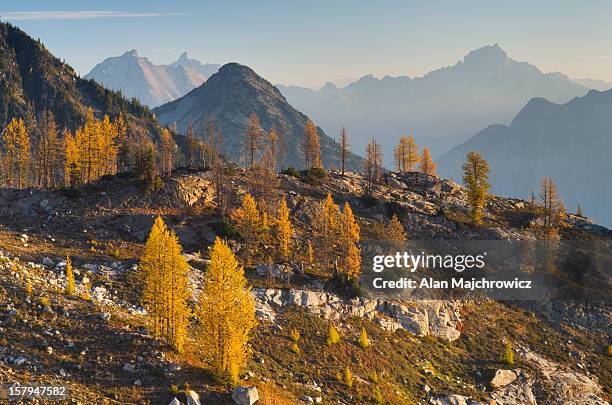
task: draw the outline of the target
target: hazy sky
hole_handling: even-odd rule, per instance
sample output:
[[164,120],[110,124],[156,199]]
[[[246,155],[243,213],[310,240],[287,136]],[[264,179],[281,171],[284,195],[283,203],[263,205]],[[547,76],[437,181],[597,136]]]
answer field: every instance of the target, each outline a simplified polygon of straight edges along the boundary
[[184,50],[202,62],[223,63],[234,61],[249,65],[271,82],[317,87],[328,81],[344,81],[371,73],[376,76],[399,75],[419,76],[433,69],[454,64],[469,51],[488,44],[498,43],[513,59],[532,62],[544,71],[560,71],[574,78],[587,77],[612,81],[612,1],[598,1],[443,1],[331,1],[262,1],[205,1],[109,0],[93,2],[77,1],[20,1],[3,0],[0,4],[0,20],[10,20],[35,38],[40,38],[55,55],[65,60],[83,75],[104,58],[119,55],[133,47],[156,63],[172,62]]

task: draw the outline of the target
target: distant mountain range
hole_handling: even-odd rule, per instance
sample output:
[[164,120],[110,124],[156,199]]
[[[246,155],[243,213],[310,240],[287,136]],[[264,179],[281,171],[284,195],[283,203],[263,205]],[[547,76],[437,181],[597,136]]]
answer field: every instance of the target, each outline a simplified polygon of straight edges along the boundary
[[149,107],[154,107],[176,99],[202,84],[207,78],[218,70],[221,65],[215,64],[204,64],[194,59],[190,59],[185,51],[175,62],[168,65],[155,65],[146,58],[139,56],[136,50],[131,50],[120,56],[108,58],[94,67],[84,78],[95,80],[108,88],[121,91],[124,95],[130,98],[136,98]]
[[572,81],[577,84],[587,87],[587,88],[601,91],[605,91],[611,89],[612,89],[612,82],[602,80],[594,79],[590,79],[573,79]]
[[587,87],[576,83],[561,73],[543,73],[535,66],[525,62],[518,62],[508,57],[505,51],[496,44],[472,51],[453,66],[441,68],[418,78],[386,76],[380,80],[369,74],[343,88],[338,88],[330,82],[318,91],[294,86],[277,86],[291,104],[308,115],[329,134],[337,136],[342,126],[347,127],[355,151],[362,152],[369,139],[376,137],[383,144],[386,165],[392,166],[392,151],[401,135],[413,132],[419,145],[429,145],[435,157],[464,141],[492,122],[506,123],[533,97],[544,97],[554,102],[566,102],[576,96],[582,96],[588,91]]
[[[51,54],[40,41],[36,41],[18,28],[6,23],[0,23],[0,131],[11,118],[23,118],[33,129],[43,110],[52,111],[60,128],[66,127],[72,130],[82,124],[87,108],[91,107],[97,117],[107,114],[114,119],[121,111],[125,115],[126,121],[133,131],[144,131],[154,136],[158,134],[159,127],[153,115],[137,101],[128,101],[119,93],[105,88],[93,81],[80,78],[72,68]],[[33,138],[37,136],[37,131],[33,130],[29,132]]]
[[557,184],[562,198],[568,209],[573,212],[579,203],[587,216],[608,227],[612,226],[612,124],[612,90],[601,92],[592,89],[586,96],[572,99],[569,103],[559,105],[541,98],[535,98],[529,101],[508,126],[502,125],[489,126],[467,141],[440,157],[438,161],[438,172],[442,177],[461,179],[461,166],[468,151],[479,151],[490,164],[492,191],[497,194],[508,196],[527,197],[533,189],[538,196],[540,182],[543,176],[550,176]]
[[[251,113],[257,114],[264,130],[269,131],[274,125],[277,129],[286,128],[287,151],[286,164],[299,168],[303,167],[302,149],[303,133],[308,117],[295,109],[289,104],[279,90],[248,67],[235,63],[225,64],[203,84],[179,99],[166,104],[153,110],[160,122],[165,125],[172,126],[176,125],[178,132],[185,133],[190,123],[200,132],[207,120],[215,120],[224,140],[223,152],[237,161],[243,154],[243,141],[248,119]],[[339,165],[340,150],[339,145],[318,128],[323,162],[327,168]],[[348,158],[347,165],[351,170],[362,170],[361,158],[351,154]]]

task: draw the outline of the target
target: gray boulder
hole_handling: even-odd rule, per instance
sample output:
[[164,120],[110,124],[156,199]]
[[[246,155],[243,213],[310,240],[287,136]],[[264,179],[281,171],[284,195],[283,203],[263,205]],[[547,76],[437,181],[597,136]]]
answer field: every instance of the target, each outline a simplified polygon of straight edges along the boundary
[[199,398],[199,396],[196,392],[192,390],[188,390],[186,393],[187,403],[187,405],[201,405]]
[[236,404],[241,405],[251,405],[257,402],[259,399],[258,391],[256,387],[239,386],[235,388],[232,392],[232,399]]
[[515,372],[511,370],[498,369],[490,383],[490,384],[493,389],[503,387],[510,384],[515,380],[516,380],[517,376]]

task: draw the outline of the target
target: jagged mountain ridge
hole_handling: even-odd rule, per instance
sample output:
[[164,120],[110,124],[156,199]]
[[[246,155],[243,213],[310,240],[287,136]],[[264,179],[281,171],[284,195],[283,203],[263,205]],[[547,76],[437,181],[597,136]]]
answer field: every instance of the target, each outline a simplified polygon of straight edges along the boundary
[[573,79],[573,82],[586,87],[590,89],[602,91],[612,89],[612,82],[596,79],[586,78],[584,79]]
[[541,96],[556,102],[565,102],[574,97],[586,94],[587,88],[573,82],[567,77],[559,73],[543,74],[536,66],[509,58],[505,51],[496,44],[472,51],[453,66],[444,67],[417,78],[384,76],[381,80],[369,74],[341,89],[329,83],[319,91],[292,86],[277,86],[290,103],[313,118],[328,134],[338,134],[342,125],[348,128],[355,150],[363,150],[368,140],[375,136],[382,143],[385,154],[385,163],[390,167],[392,163],[392,152],[400,135],[412,132],[420,145],[429,145],[435,158],[463,141],[492,122],[509,122],[519,109],[532,97]]
[[168,65],[172,67],[182,67],[186,69],[191,69],[196,71],[203,76],[207,78],[218,71],[221,66],[220,64],[203,63],[196,59],[189,58],[187,51],[184,51],[179,57],[176,61]]
[[[205,122],[214,119],[222,134],[224,143],[222,152],[238,163],[243,154],[243,139],[249,116],[253,113],[257,114],[264,130],[268,131],[274,126],[278,129],[287,127],[287,145],[285,165],[292,165],[298,168],[303,166],[301,153],[303,133],[308,117],[298,111],[290,105],[276,87],[258,75],[249,67],[235,63],[230,63],[225,65],[202,85],[179,99],[154,109],[155,114],[162,124],[172,126],[176,123],[178,132],[185,133],[190,123],[200,132]],[[318,128],[323,163],[327,167],[339,166],[340,147],[337,143]],[[349,153],[347,160],[347,167],[352,170],[361,170],[361,158]]]
[[71,67],[52,55],[40,41],[36,41],[18,28],[6,23],[0,23],[0,127],[4,126],[11,118],[24,118],[29,125],[33,125],[43,110],[47,109],[53,112],[60,128],[66,127],[73,130],[82,123],[87,107],[93,108],[96,115],[109,114],[112,118],[123,112],[129,126],[136,130],[142,129],[150,133],[156,133],[158,126],[154,118],[147,108],[142,106],[139,102],[126,100],[120,93],[106,89],[94,82],[80,78]]
[[612,180],[609,175],[612,171],[612,165],[609,155],[612,148],[612,90],[601,92],[592,89],[585,97],[576,98],[565,104],[559,105],[541,98],[534,98],[525,105],[509,126],[493,125],[486,128],[469,140],[448,152],[438,160],[438,170],[442,176],[458,179],[461,175],[460,170],[467,151],[480,151],[490,164],[492,190],[495,194],[522,197],[528,196],[533,189],[537,194],[542,176],[551,176],[558,186],[560,194],[568,209],[573,211],[579,203],[585,213],[604,225],[612,225],[612,215],[609,210],[612,199]]
[[117,57],[109,57],[94,67],[85,77],[89,79],[94,79],[99,83],[109,88],[120,91],[127,96],[136,98],[150,107],[155,107],[178,98],[200,85],[211,75],[217,71],[220,65],[216,64],[204,64],[194,59],[190,59],[185,51],[175,62],[168,65],[154,65],[148,58],[139,56],[137,51],[133,49]]

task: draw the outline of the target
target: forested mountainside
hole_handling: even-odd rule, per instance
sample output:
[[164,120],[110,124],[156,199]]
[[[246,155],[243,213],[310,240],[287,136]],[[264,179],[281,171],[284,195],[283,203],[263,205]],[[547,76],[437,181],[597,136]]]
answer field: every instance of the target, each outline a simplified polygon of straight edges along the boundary
[[4,127],[12,118],[23,118],[29,126],[34,126],[45,110],[52,112],[60,128],[67,128],[74,130],[85,121],[87,108],[92,108],[98,119],[107,114],[114,119],[122,112],[128,125],[136,131],[142,130],[148,133],[159,134],[159,129],[152,114],[137,100],[128,100],[119,92],[106,89],[92,80],[81,79],[70,66],[51,54],[39,40],[35,40],[18,28],[6,23],[0,23],[0,126]]

